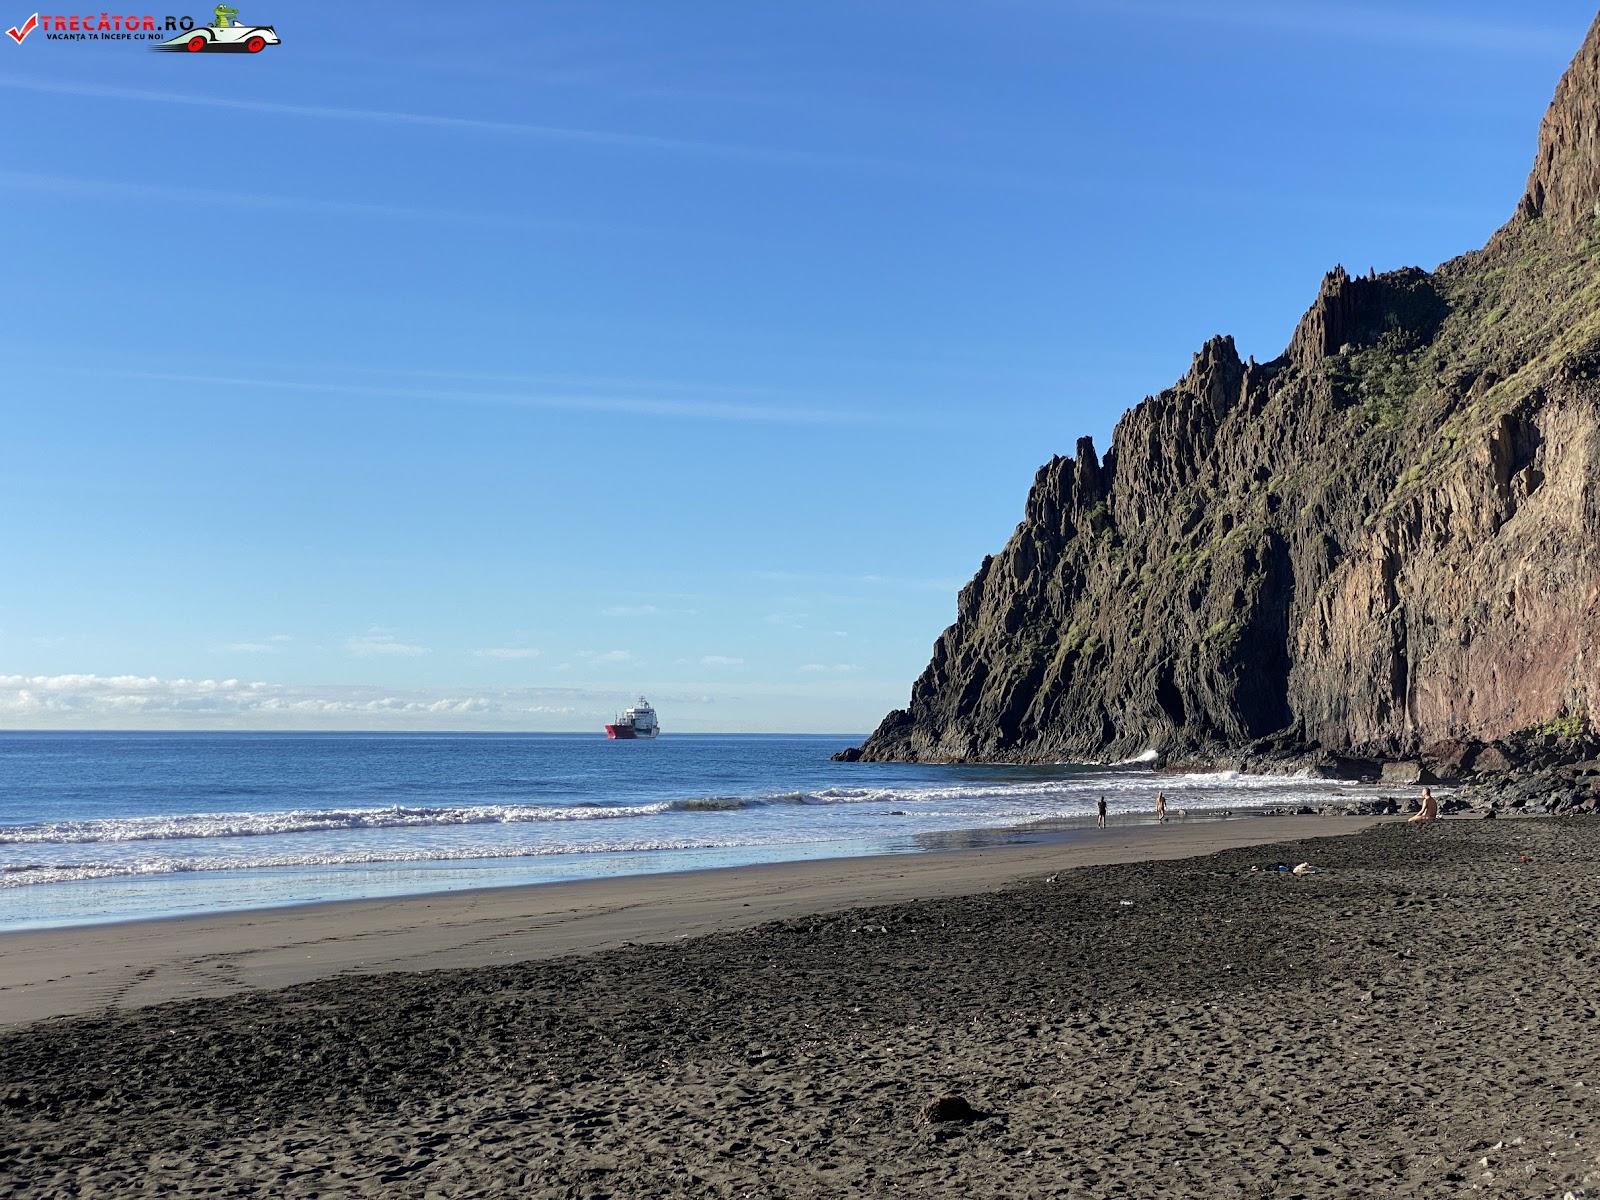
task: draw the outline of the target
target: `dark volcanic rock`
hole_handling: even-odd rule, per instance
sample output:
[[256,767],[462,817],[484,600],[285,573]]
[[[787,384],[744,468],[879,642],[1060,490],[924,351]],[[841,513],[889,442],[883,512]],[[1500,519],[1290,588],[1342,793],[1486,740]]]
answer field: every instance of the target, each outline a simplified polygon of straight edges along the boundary
[[1454,780],[1460,778],[1467,770],[1470,763],[1481,748],[1477,743],[1459,739],[1447,739],[1424,747],[1421,753],[1422,762],[1434,775],[1443,780]]
[[1427,771],[1421,763],[1416,761],[1396,761],[1383,764],[1381,782],[1388,784],[1417,784],[1434,782],[1431,772]]
[[1546,217],[1568,230],[1594,219],[1596,202],[1600,197],[1600,26],[1593,28],[1561,84],[1541,127],[1540,146],[1520,212],[1530,217]]
[[1376,761],[1333,754],[1323,754],[1309,768],[1309,774],[1317,778],[1373,783],[1381,779],[1382,765]]
[[1471,760],[1471,769],[1476,774],[1484,775],[1501,773],[1510,770],[1513,764],[1502,749],[1496,746],[1488,746],[1477,753]]
[[965,1098],[958,1095],[943,1095],[929,1102],[922,1110],[922,1115],[925,1120],[932,1122],[969,1122],[977,1119],[979,1115]]
[[[1487,246],[1428,272],[1411,268],[1363,277],[1331,271],[1282,356],[1265,364],[1242,359],[1230,337],[1207,341],[1180,382],[1127,412],[1102,459],[1088,438],[1038,471],[1017,531],[960,592],[956,622],[941,635],[905,709],[891,713],[863,746],[864,758],[927,761],[1121,759],[1153,748],[1174,762],[1209,754],[1338,755],[1374,760],[1417,759],[1446,779],[1487,767],[1485,743],[1516,744],[1507,759],[1531,768],[1576,751],[1578,731],[1600,724],[1600,213],[1600,22],[1595,25],[1546,115],[1526,200]],[[1566,730],[1544,749],[1529,730]]]

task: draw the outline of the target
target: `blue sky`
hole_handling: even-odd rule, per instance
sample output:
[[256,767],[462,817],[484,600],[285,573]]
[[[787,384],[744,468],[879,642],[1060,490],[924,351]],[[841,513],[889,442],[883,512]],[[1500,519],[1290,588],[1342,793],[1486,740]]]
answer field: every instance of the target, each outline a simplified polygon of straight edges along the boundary
[[385,4],[362,15],[312,3],[240,4],[241,20],[276,24],[283,43],[256,55],[158,55],[126,43],[0,43],[4,471],[0,471],[0,726],[590,729],[635,691],[650,693],[668,730],[864,731],[905,696],[978,560],[1006,541],[1037,466],[1087,432],[1103,449],[1121,411],[1180,376],[1205,337],[1230,331],[1248,355],[1275,357],[1328,267],[1428,266],[1485,241],[1519,196],[1550,92],[1595,13],[1591,2],[1366,4],[1063,0],[645,4],[581,1],[510,6]]

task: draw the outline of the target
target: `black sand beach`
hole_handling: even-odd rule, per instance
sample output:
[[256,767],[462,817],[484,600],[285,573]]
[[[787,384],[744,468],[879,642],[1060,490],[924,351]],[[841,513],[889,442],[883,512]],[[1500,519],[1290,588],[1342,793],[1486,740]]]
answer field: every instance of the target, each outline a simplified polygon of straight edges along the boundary
[[689,937],[848,908],[984,892],[1070,867],[1193,856],[1289,838],[1350,834],[1372,821],[1359,816],[1329,819],[1254,814],[1233,819],[1180,820],[1159,828],[1147,822],[1119,824],[1107,830],[1065,829],[1010,836],[999,830],[962,839],[974,844],[930,853],[835,858],[355,900],[0,933],[0,1028],[45,1018],[129,1009],[168,1001],[284,987],[333,976],[489,966]]
[[[1352,837],[1240,849],[1196,859],[1089,867],[991,892],[791,919],[701,938],[496,968],[333,978],[303,986],[25,1026],[0,1036],[0,1190],[10,1195],[767,1196],[1557,1196],[1600,1180],[1589,1095],[1600,1083],[1594,1048],[1598,825],[1579,819],[1378,825]],[[928,1122],[921,1109],[944,1093],[960,1094],[981,1114],[975,1121]],[[1308,859],[1322,868],[1308,878],[1250,872],[1251,866]]]

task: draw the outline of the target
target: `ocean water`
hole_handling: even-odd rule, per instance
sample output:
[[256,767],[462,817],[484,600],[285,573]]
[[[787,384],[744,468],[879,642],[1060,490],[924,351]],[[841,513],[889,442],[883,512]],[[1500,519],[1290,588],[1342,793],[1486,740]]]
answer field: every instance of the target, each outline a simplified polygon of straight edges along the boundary
[[1107,795],[1114,822],[1148,820],[1157,790],[1166,791],[1172,808],[1194,814],[1328,800],[1341,786],[1303,778],[1157,775],[1142,763],[1110,768],[837,764],[828,757],[854,737],[667,735],[654,741],[610,742],[596,735],[0,733],[0,930],[31,927],[807,858],[924,851],[999,839],[1024,839],[1090,820],[1097,795]]

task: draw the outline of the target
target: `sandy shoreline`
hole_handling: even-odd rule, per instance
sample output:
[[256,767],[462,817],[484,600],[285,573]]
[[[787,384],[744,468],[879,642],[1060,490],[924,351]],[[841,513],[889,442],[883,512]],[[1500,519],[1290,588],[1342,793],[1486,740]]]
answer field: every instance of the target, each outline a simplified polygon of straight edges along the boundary
[[[1592,1131],[1599,896],[1600,821],[1547,819],[1376,824],[1354,835],[1241,848],[1202,857],[1083,866],[993,890],[855,908],[598,953],[462,970],[357,975],[0,1030],[0,1193],[35,1196],[760,1197],[1556,1197],[1600,1185],[1600,1139]],[[961,1094],[980,1115],[974,1122],[929,1123],[919,1115],[932,1097]],[[1306,858],[1323,868],[1305,879],[1250,870],[1265,862]],[[1296,830],[1340,829],[1343,821],[1300,818]]]
[[1057,841],[925,853],[830,859],[365,900],[339,901],[197,916],[0,933],[0,1027],[47,1018],[297,984],[335,975],[485,966],[664,941],[845,908],[988,891],[1024,878],[1078,866],[1198,855],[1296,837],[1353,833],[1371,823],[1369,818],[1246,816],[1083,831]]

